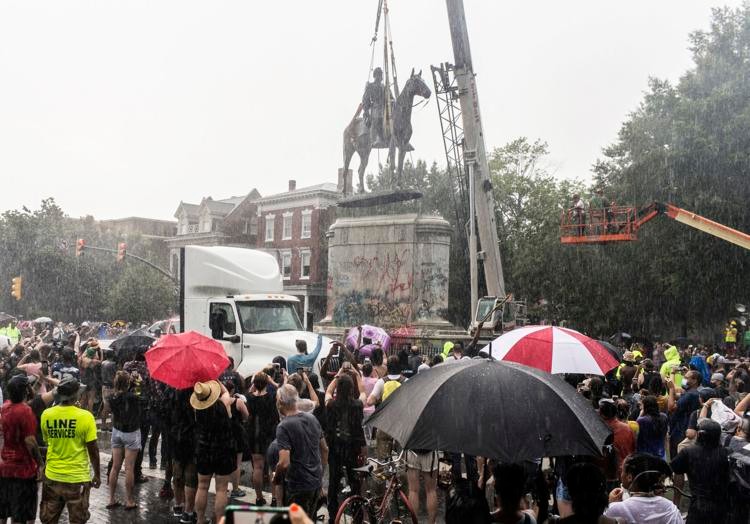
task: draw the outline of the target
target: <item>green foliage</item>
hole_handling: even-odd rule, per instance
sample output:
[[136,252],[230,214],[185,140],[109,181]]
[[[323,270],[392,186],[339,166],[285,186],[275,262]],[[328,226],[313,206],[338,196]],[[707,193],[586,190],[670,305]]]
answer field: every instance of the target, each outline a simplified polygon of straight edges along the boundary
[[[174,302],[174,292],[164,290],[169,281],[144,266],[139,266],[137,271],[128,271],[133,261],[126,262],[127,270],[115,262],[115,255],[86,251],[82,257],[75,257],[76,240],[83,237],[89,246],[114,248],[123,238],[105,229],[91,217],[72,219],[51,199],[43,200],[39,209],[32,211],[26,208],[6,212],[0,215],[0,278],[0,310],[27,318],[46,316],[63,321],[106,320],[105,313],[109,312],[114,317],[119,316],[113,306],[123,304],[121,288],[130,286],[141,291],[141,295],[131,295],[128,306],[129,320],[150,320],[164,317]],[[128,251],[163,264],[163,260],[154,258],[161,250],[146,239],[131,236],[127,238]],[[10,295],[10,284],[12,277],[23,275],[23,300],[15,301]]]

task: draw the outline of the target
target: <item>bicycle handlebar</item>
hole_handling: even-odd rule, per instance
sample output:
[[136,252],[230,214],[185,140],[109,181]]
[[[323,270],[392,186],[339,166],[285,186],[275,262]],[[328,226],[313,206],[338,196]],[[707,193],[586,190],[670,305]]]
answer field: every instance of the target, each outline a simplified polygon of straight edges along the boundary
[[368,457],[368,462],[372,462],[381,467],[384,467],[398,463],[402,460],[405,452],[402,450],[400,454],[394,459],[384,461],[380,461],[372,457]]

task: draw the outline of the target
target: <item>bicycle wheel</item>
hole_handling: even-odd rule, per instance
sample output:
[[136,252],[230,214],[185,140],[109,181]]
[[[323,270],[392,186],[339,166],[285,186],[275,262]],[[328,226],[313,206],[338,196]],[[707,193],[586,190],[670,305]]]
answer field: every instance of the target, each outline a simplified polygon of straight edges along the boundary
[[378,524],[390,524],[395,521],[405,524],[418,524],[418,520],[406,496],[403,491],[399,490],[397,496],[394,494],[389,502],[382,517],[378,522]]
[[363,496],[355,495],[348,498],[340,505],[334,520],[334,524],[375,524],[376,520],[369,503]]

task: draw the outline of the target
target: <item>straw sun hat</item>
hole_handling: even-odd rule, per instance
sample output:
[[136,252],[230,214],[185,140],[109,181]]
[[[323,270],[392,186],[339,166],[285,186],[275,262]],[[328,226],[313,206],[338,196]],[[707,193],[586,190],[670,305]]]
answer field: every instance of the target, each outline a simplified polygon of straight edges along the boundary
[[216,380],[205,382],[198,382],[194,385],[194,389],[190,399],[190,403],[193,408],[197,410],[203,410],[209,408],[217,401],[221,394],[221,386]]

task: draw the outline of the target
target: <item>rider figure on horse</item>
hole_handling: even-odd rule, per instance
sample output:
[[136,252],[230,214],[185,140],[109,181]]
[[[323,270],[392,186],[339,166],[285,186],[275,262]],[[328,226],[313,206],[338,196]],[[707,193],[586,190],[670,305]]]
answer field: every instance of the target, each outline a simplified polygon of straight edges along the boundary
[[388,141],[385,135],[384,121],[386,98],[386,89],[383,83],[383,73],[382,68],[378,67],[373,70],[373,82],[369,82],[365,89],[362,100],[362,104],[365,125],[369,130],[371,142],[373,148],[383,148],[388,147]]

